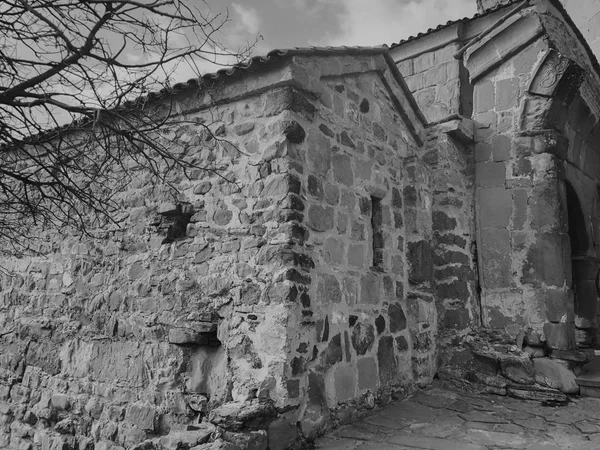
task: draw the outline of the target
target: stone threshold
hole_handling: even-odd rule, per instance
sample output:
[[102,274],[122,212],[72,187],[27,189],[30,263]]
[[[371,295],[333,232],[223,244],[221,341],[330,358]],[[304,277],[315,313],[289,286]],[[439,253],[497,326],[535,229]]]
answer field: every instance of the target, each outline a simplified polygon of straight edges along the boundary
[[[584,396],[600,398],[600,358],[597,357],[583,367],[584,373],[576,378],[576,382],[580,387],[580,395]],[[600,357],[600,350],[595,350],[595,355]]]

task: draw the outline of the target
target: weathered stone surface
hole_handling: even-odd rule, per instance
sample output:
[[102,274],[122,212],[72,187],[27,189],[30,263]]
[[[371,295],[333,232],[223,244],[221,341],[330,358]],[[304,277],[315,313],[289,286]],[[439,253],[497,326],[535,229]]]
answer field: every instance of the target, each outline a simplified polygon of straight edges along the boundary
[[556,233],[544,233],[539,235],[537,239],[532,245],[528,252],[526,261],[523,266],[523,275],[522,279],[523,283],[530,283],[537,285],[544,283],[549,286],[562,286],[566,278],[565,266],[564,243],[563,235]]
[[433,273],[432,250],[428,241],[422,240],[424,241],[410,242],[408,244],[408,250],[407,259],[409,262],[409,282],[417,284],[425,282],[430,282],[432,279]]
[[516,383],[528,385],[529,384],[533,384],[535,380],[534,366],[528,354],[522,354],[518,355],[503,355],[500,359],[500,366],[502,375]]
[[511,191],[506,189],[502,186],[487,188],[478,190],[479,196],[479,206],[481,221],[481,226],[485,228],[507,228],[512,214],[512,195]]
[[377,304],[381,299],[381,280],[379,276],[373,273],[368,273],[361,278],[361,303],[372,304]]
[[341,336],[339,333],[332,337],[328,344],[328,345],[323,354],[323,362],[327,365],[333,365],[343,360],[343,353],[341,340]]
[[216,429],[213,425],[204,423],[202,423],[193,430],[185,431],[172,432],[167,435],[160,438],[159,442],[164,450],[177,450],[183,448],[189,448],[206,443],[209,439],[211,435]]
[[319,206],[320,205],[311,205],[308,210],[308,218],[307,225],[312,229],[316,231],[327,231],[332,229],[334,225],[334,213],[332,208]]
[[357,360],[358,382],[358,386],[359,390],[366,390],[368,389],[373,390],[377,387],[379,378],[378,376],[377,363],[374,357],[368,357],[362,358]]
[[327,302],[340,303],[342,300],[342,294],[339,283],[337,279],[334,275],[324,274],[319,274],[317,283],[318,281],[317,287],[319,296],[323,302]]
[[354,178],[350,156],[342,153],[339,153],[332,156],[332,166],[335,180],[347,186],[351,186],[353,184]]
[[334,375],[334,379],[335,395],[338,402],[344,402],[353,399],[356,395],[357,375],[353,367],[342,365],[336,368]]
[[268,442],[268,448],[272,450],[285,450],[291,447],[296,441],[298,437],[298,428],[284,418],[278,418],[270,423],[267,430]]
[[395,356],[394,349],[394,339],[390,336],[384,336],[379,339],[377,355],[378,359],[379,377],[381,384],[384,385],[392,383],[396,378],[398,370],[398,363]]
[[375,332],[373,325],[366,323],[362,323],[358,322],[353,328],[352,331],[351,340],[353,347],[358,355],[365,355],[367,351],[371,348],[375,339]]
[[276,412],[271,402],[261,402],[257,400],[242,402],[232,402],[226,403],[210,411],[209,416],[209,421],[213,424],[231,431],[238,431],[246,424],[252,421],[262,423],[268,422],[270,418],[275,416]]
[[399,303],[391,303],[388,308],[389,324],[390,332],[394,333],[405,329],[407,324],[406,317],[402,308]]
[[543,328],[548,347],[559,350],[572,350],[575,346],[575,342],[574,327],[572,323],[546,323]]
[[156,411],[152,406],[140,403],[134,403],[127,407],[125,416],[125,420],[143,430],[153,431],[155,428]]
[[579,394],[579,387],[575,381],[576,377],[572,370],[570,370],[565,364],[558,361],[547,358],[537,358],[533,360],[533,364],[535,372],[535,378],[536,382],[542,385],[559,390],[566,394]]
[[311,371],[308,376],[308,387],[307,391],[308,397],[307,407],[299,423],[300,429],[305,438],[309,439],[313,439],[323,431],[329,419],[330,412],[327,403],[325,386],[324,381],[321,375]]
[[511,261],[511,245],[508,230],[504,229],[485,229],[481,231],[482,254],[484,285],[488,288],[500,288],[510,286],[512,280]]

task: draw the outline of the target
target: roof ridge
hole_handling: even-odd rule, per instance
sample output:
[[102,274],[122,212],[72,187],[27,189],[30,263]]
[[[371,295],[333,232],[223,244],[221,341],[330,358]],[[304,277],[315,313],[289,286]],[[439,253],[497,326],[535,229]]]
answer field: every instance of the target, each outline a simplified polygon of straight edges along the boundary
[[494,7],[489,9],[482,13],[477,13],[471,17],[466,17],[446,22],[446,24],[441,24],[434,28],[429,28],[427,31],[419,33],[415,36],[409,36],[408,38],[401,40],[397,43],[392,43],[389,48],[392,49],[396,47],[400,46],[406,43],[449,27],[455,24],[460,23],[465,23],[485,16],[511,6],[523,0],[512,0],[507,3],[499,4]]

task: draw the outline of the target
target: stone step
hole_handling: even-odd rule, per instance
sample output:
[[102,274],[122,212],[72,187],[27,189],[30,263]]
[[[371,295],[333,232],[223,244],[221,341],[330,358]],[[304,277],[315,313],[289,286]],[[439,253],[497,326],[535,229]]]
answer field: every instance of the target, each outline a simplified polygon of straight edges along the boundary
[[583,374],[576,378],[576,382],[580,387],[580,395],[588,397],[600,398],[600,358],[598,358],[600,352],[597,349],[595,352],[597,357],[592,361],[584,366],[584,370]]

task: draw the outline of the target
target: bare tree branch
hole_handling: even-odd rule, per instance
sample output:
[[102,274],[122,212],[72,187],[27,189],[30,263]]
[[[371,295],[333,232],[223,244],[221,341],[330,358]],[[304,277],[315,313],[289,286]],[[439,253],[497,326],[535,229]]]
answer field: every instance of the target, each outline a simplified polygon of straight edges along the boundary
[[[107,223],[113,220],[111,213],[119,207],[119,193],[139,174],[150,174],[156,184],[174,187],[174,173],[186,176],[193,170],[219,171],[208,162],[187,155],[186,150],[174,153],[164,131],[188,123],[169,105],[159,111],[145,106],[143,99],[150,92],[169,88],[170,79],[178,64],[184,63],[197,68],[199,61],[234,63],[247,58],[254,43],[241,50],[229,51],[217,39],[230,18],[226,15],[213,14],[207,6],[201,10],[177,0],[4,0],[0,5],[0,196],[0,247],[13,253],[49,247],[43,238],[44,230],[91,232],[90,221]],[[202,128],[207,145],[220,145],[220,139],[212,134],[210,123],[188,122],[193,126]]]

